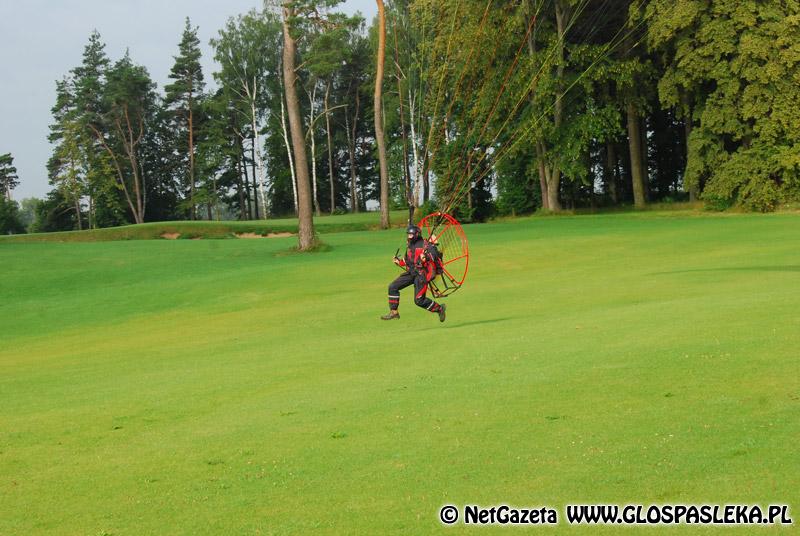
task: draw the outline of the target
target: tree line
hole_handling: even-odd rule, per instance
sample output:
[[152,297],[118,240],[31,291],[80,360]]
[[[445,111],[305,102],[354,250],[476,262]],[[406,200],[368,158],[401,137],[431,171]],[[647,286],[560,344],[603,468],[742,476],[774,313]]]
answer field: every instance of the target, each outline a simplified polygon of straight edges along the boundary
[[[438,207],[474,221],[505,214],[702,199],[709,208],[769,211],[800,196],[800,63],[800,6],[798,1],[670,0],[603,2],[592,0],[459,0],[378,0],[379,14],[369,26],[362,17],[336,12],[336,0],[287,0],[229,19],[210,42],[217,66],[211,85],[202,70],[198,30],[187,18],[167,85],[159,91],[146,69],[127,54],[114,61],[106,55],[100,34],[92,32],[80,63],[58,81],[50,135],[53,151],[47,167],[52,190],[35,208],[37,230],[79,229],[176,219],[254,219],[299,214],[303,248],[313,241],[313,216],[381,208],[388,226],[388,209],[414,204],[426,212]],[[5,205],[15,183],[4,178]]]

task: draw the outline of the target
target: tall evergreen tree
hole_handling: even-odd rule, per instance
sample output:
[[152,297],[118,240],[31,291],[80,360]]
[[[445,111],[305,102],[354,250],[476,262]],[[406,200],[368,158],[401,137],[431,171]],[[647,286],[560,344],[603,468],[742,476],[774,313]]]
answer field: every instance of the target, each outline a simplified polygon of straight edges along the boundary
[[13,165],[13,156],[9,153],[0,155],[0,190],[7,199],[11,200],[11,191],[19,184],[17,170]]
[[134,64],[126,51],[125,56],[114,64],[107,74],[107,83],[105,91],[106,111],[99,126],[93,126],[97,138],[105,150],[116,171],[117,184],[124,194],[127,204],[135,223],[143,223],[147,202],[147,175],[143,166],[142,152],[142,144],[156,105],[155,86],[145,68]]
[[196,151],[195,144],[195,139],[197,135],[196,114],[199,108],[204,86],[202,68],[200,63],[201,53],[197,35],[198,27],[192,27],[188,16],[185,21],[185,26],[179,46],[179,51],[169,76],[174,82],[165,86],[166,97],[165,101],[167,106],[175,111],[182,124],[183,137],[187,142],[186,150],[188,167],[187,172],[187,180],[189,187],[189,203],[191,219],[196,219],[195,190],[196,185],[195,166]]
[[[124,214],[122,192],[117,186],[112,167],[107,155],[95,132],[102,132],[104,128],[102,117],[106,111],[105,91],[106,75],[110,62],[105,52],[105,46],[99,33],[95,30],[90,34],[89,41],[85,47],[81,64],[71,71],[69,84],[71,97],[67,102],[55,104],[66,112],[62,117],[56,117],[56,121],[76,122],[80,127],[80,132],[75,132],[77,148],[80,152],[84,175],[82,179],[84,193],[88,200],[89,227],[98,227],[118,225],[130,221]],[[51,130],[51,143],[58,143],[60,128],[55,124]]]

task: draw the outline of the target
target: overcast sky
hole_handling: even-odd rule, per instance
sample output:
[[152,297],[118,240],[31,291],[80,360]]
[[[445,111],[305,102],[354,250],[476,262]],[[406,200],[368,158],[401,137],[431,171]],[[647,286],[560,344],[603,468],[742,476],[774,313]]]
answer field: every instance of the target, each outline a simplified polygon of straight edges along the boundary
[[[47,139],[51,117],[50,110],[55,102],[55,82],[81,63],[84,48],[93,29],[97,29],[106,45],[106,53],[113,60],[119,59],[128,47],[133,61],[146,67],[161,90],[168,79],[184,26],[184,17],[189,16],[193,25],[198,27],[202,49],[204,73],[207,83],[213,83],[211,74],[216,68],[208,42],[224,24],[227,18],[261,7],[261,0],[25,0],[0,0],[0,154],[12,153],[21,183],[12,193],[16,201],[26,197],[44,197],[51,188],[47,180],[46,164],[52,149]],[[360,11],[369,20],[377,13],[376,0],[345,0],[340,9],[349,13]]]

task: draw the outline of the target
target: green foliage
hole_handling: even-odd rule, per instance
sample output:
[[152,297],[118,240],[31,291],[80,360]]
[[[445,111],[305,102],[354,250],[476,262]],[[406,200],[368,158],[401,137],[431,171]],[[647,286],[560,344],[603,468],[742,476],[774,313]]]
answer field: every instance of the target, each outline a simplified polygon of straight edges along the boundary
[[25,227],[22,221],[18,205],[15,201],[0,194],[0,235],[25,233]]
[[107,109],[106,121],[112,125],[124,124],[127,116],[136,128],[144,127],[139,123],[150,113],[153,102],[153,91],[155,87],[145,67],[135,64],[127,53],[123,58],[114,64],[107,74],[107,83],[104,96]]
[[204,86],[204,78],[200,61],[201,57],[200,42],[197,36],[198,27],[192,27],[188,16],[185,20],[185,26],[179,46],[179,51],[168,78],[174,81],[164,87],[166,95],[165,101],[168,106],[176,106],[177,112],[187,115],[189,108],[193,106],[198,95],[202,94]]
[[[218,37],[211,40],[215,57],[221,68],[214,76],[221,87],[212,104],[216,109],[209,126],[207,145],[228,145],[227,163],[222,165],[239,190],[244,187],[238,185],[240,178],[233,179],[235,174],[241,176],[238,167],[248,165],[244,147],[255,143],[256,135],[262,134],[279,136],[280,112],[283,95],[280,75],[282,26],[278,16],[268,11],[253,10],[236,18],[230,18],[219,32]],[[268,139],[257,147],[250,147],[252,152],[259,151],[272,171],[272,187],[278,182],[284,183],[279,176],[284,170],[288,173],[288,162],[279,166],[269,166],[272,149],[285,153],[285,147],[281,144],[275,145]],[[278,213],[282,213],[283,204],[271,195],[272,208],[279,207]],[[256,176],[258,171],[251,151],[252,175]],[[252,200],[259,202],[254,186]],[[244,217],[244,207],[239,206],[240,212]],[[291,183],[285,181],[291,191]]]
[[72,207],[70,202],[65,198],[60,189],[55,189],[48,193],[47,197],[36,205],[36,214],[35,219],[30,228],[30,233],[44,233],[62,231],[70,231],[77,228],[76,214]]
[[38,206],[42,201],[33,197],[25,198],[20,201],[19,219],[25,229],[29,232],[36,219],[36,215]]
[[[579,0],[488,2],[481,0],[398,0],[386,3],[387,38],[383,114],[390,169],[390,197],[395,208],[406,204],[405,167],[409,167],[413,191],[424,201],[436,193],[440,206],[480,219],[496,209],[502,214],[528,213],[551,201],[572,208],[630,202],[633,195],[631,148],[640,142],[646,193],[654,201],[700,195],[710,207],[768,211],[800,200],[800,3],[726,0],[626,0],[613,6]],[[127,56],[112,63],[98,32],[91,32],[81,63],[57,83],[50,137],[53,147],[47,174],[58,198],[75,212],[74,225],[110,226],[140,219],[149,221],[188,217],[200,205],[202,218],[237,213],[240,219],[265,216],[256,184],[264,182],[270,216],[294,213],[292,176],[281,121],[282,6],[289,7],[291,32],[298,41],[298,78],[310,95],[299,102],[308,142],[315,140],[318,197],[322,211],[361,208],[379,198],[372,100],[377,40],[375,22],[366,30],[363,19],[336,12],[337,0],[280,1],[229,19],[211,42],[219,68],[213,75],[219,90],[206,96],[197,29],[187,17],[167,86],[160,95],[144,69]],[[0,190],[10,191],[18,177],[0,172]],[[642,130],[641,141],[628,139],[628,118]],[[127,112],[134,135],[126,137],[123,118]],[[189,151],[188,116],[192,116],[193,151]]]
[[415,217],[423,217],[426,215],[439,211],[440,209],[435,199],[429,199],[421,204],[415,211]]
[[9,153],[0,155],[0,196],[9,197],[12,190],[19,184],[17,170],[13,165],[13,156]]
[[353,32],[359,28],[363,21],[362,17],[358,16],[348,17],[338,12],[327,16],[324,24],[315,31],[307,33],[305,37],[309,40],[308,51],[303,57],[307,69],[316,77],[320,79],[326,79],[332,77],[342,66],[348,55],[348,42]]
[[709,3],[696,0],[683,0],[676,2],[655,1],[647,8],[651,19],[649,38],[651,45],[663,53],[668,68],[659,83],[660,98],[667,105],[675,107],[689,101],[693,107],[692,118],[695,124],[689,143],[689,160],[686,173],[687,184],[698,186],[704,185],[704,198],[715,205],[736,204],[751,210],[771,211],[779,204],[800,197],[800,113],[796,104],[800,98],[800,4],[793,0],[788,2],[720,1]]
[[74,83],[75,101],[74,105],[84,126],[99,122],[99,115],[105,111],[103,98],[105,75],[110,63],[105,51],[105,45],[101,40],[100,34],[95,30],[90,34],[89,43],[85,46],[81,65],[72,70],[72,79]]
[[537,164],[531,150],[527,150],[526,154],[516,154],[509,158],[503,160],[497,167],[497,199],[496,206],[499,215],[518,215],[531,213],[542,204]]

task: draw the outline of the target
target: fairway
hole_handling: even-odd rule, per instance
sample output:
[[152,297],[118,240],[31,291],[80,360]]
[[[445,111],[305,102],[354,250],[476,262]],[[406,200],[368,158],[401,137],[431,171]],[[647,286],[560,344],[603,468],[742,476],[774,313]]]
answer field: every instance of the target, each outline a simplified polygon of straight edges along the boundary
[[[381,322],[389,282],[399,273],[390,258],[404,240],[403,230],[329,233],[321,236],[330,249],[312,254],[292,253],[297,238],[250,240],[147,240],[83,243],[0,243],[0,534],[130,535],[195,534],[412,534],[477,532],[469,527],[440,525],[438,513],[443,504],[550,506],[559,510],[561,526],[538,527],[535,533],[657,534],[658,527],[566,527],[562,506],[571,503],[789,504],[795,526],[755,531],[788,533],[800,522],[798,443],[800,434],[800,215],[727,215],[665,212],[566,217],[537,217],[464,227],[470,240],[470,271],[463,289],[447,299],[447,322],[414,306],[411,288],[401,292],[401,321]],[[671,528],[679,534],[723,534],[726,528]],[[488,533],[517,532],[497,526]],[[755,529],[737,526],[738,535]]]

